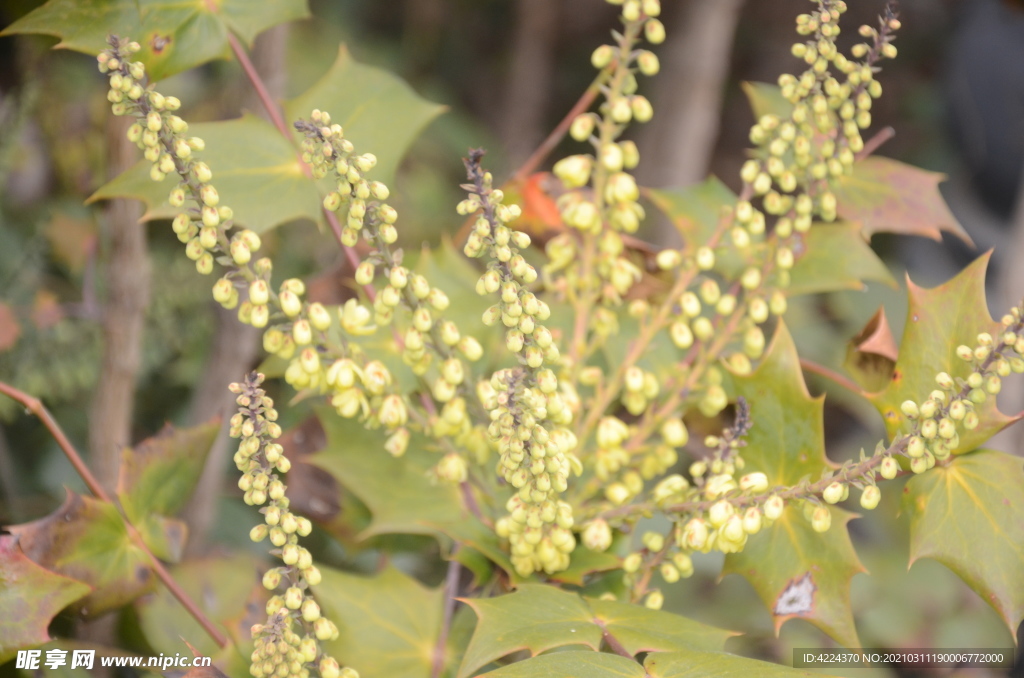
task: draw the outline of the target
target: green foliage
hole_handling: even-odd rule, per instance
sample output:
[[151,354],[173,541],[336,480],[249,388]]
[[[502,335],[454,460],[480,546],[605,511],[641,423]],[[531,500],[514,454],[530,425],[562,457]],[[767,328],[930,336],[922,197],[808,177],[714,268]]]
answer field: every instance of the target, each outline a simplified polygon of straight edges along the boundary
[[439,589],[430,589],[393,568],[386,568],[374,577],[362,577],[324,568],[322,584],[316,590],[326,614],[337,621],[340,637],[327,645],[332,654],[345,659],[346,664],[364,673],[415,678],[426,678],[430,675],[437,639],[441,625],[443,592]]
[[271,26],[309,16],[305,0],[279,0],[269,3],[229,0],[183,3],[163,0],[50,0],[4,29],[0,35],[23,34],[46,34],[61,38],[57,47],[83,52],[92,55],[104,49],[110,34],[133,35],[143,47],[138,56],[154,79],[162,79],[218,58],[229,56],[228,33],[234,33],[250,46],[257,35]]
[[[270,542],[270,570],[243,554],[188,560],[173,570],[183,589],[228,640],[197,638],[201,629],[166,590],[155,594],[150,555],[178,562],[187,532],[175,515],[188,503],[220,425],[164,433],[124,452],[115,504],[70,493],[61,509],[0,539],[0,582],[44,591],[14,599],[0,588],[0,604],[24,606],[25,626],[0,625],[0,655],[47,641],[46,625],[64,605],[93,615],[135,602],[144,643],[170,655],[184,638],[233,675],[408,676],[586,677],[795,676],[806,673],[723,652],[730,632],[660,609],[712,549],[726,554],[721,574],[741,574],[771,613],[775,634],[790,618],[804,619],[845,648],[861,645],[850,595],[854,575],[865,572],[848,532],[850,493],[866,511],[879,505],[886,479],[913,472],[903,497],[910,521],[911,560],[934,558],[954,571],[998,612],[1012,632],[1024,616],[1018,577],[1024,565],[1024,469],[1018,459],[977,448],[1012,419],[993,403],[1003,377],[1024,371],[1024,320],[1019,306],[996,324],[984,304],[985,256],[945,285],[927,291],[909,282],[908,321],[898,350],[879,316],[850,350],[848,369],[883,416],[889,439],[858,459],[837,463],[825,454],[824,397],[811,397],[785,317],[788,297],[897,283],[868,243],[873,232],[968,238],[938,194],[940,175],[874,156],[868,129],[881,59],[895,57],[896,17],[888,11],[847,57],[834,44],[845,2],[824,0],[796,21],[803,73],[744,87],[757,120],[737,192],[715,177],[689,188],[641,189],[632,174],[640,154],[621,134],[653,113],[636,80],[660,70],[653,46],[665,39],[658,0],[620,1],[622,29],[592,54],[603,100],[571,121],[570,137],[593,146],[504,192],[473,149],[466,158],[465,238],[407,254],[397,246],[401,223],[389,185],[412,140],[443,110],[386,72],[354,62],[345,47],[320,81],[284,105],[287,133],[254,116],[189,126],[151,82],[228,53],[229,31],[248,42],[270,25],[305,15],[305,3],[73,3],[51,0],[4,32],[56,34],[67,49],[100,50],[109,31],[121,32],[98,57],[114,114],[133,118],[127,134],[147,158],[94,193],[90,201],[129,196],[147,204],[145,219],[173,218],[173,229],[200,274],[217,273],[213,299],[259,331],[283,393],[256,372],[229,386],[239,410],[229,421],[243,502],[260,513],[249,539]],[[327,281],[281,276],[270,256],[286,240],[257,235],[300,218],[332,228],[349,266]],[[658,250],[634,239],[645,211],[640,196],[669,218],[685,244]],[[310,427],[284,433],[292,405],[311,399],[326,442],[308,445],[299,475],[286,477]],[[307,508],[345,548],[313,532]]]
[[[999,333],[999,324],[990,318],[985,295],[985,276],[989,255],[985,253],[950,281],[932,289],[921,288],[908,280],[909,307],[898,359],[884,390],[867,396],[880,412],[891,435],[907,429],[907,419],[900,408],[903,401],[922,397],[936,386],[936,374],[944,371],[955,379],[965,379],[971,371],[970,365],[956,355],[960,345],[973,345],[978,334],[982,332]],[[961,453],[978,448],[993,435],[1017,419],[1000,412],[994,397],[976,406],[982,423],[975,430],[962,432],[956,452]]]
[[979,450],[954,458],[949,465],[909,481],[902,501],[910,519],[910,564],[921,558],[934,558],[957,573],[987,603],[993,607],[1013,633],[1024,619],[1024,596],[1020,576],[1024,568],[1024,465],[1020,458],[990,450]]

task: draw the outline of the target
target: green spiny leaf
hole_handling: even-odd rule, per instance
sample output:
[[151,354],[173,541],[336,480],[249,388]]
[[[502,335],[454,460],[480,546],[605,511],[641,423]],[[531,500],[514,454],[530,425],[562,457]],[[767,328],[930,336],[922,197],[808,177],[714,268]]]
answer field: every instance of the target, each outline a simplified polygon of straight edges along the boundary
[[863,281],[878,281],[895,288],[897,284],[888,269],[862,237],[856,224],[842,222],[837,224],[817,224],[804,235],[803,250],[797,253],[796,262],[791,272],[791,281],[785,292],[791,296],[821,292],[864,288]]
[[[958,345],[964,344],[973,348],[977,343],[977,334],[988,331],[996,337],[1001,327],[990,317],[985,296],[985,275],[990,254],[986,253],[949,281],[932,289],[920,288],[908,279],[909,309],[896,365],[886,389],[868,396],[882,415],[891,437],[908,429],[908,423],[900,408],[901,402],[910,399],[920,403],[936,388],[935,377],[942,370],[955,378],[965,378],[971,373],[971,366],[956,355]],[[976,407],[981,423],[974,431],[960,430],[960,446],[953,452],[961,453],[975,449],[986,442],[993,435],[1020,417],[1009,417],[998,410],[995,397],[991,397],[983,404]]]
[[394,458],[383,449],[384,434],[379,431],[368,431],[358,422],[344,419],[326,407],[318,414],[327,436],[327,445],[324,450],[309,458],[308,462],[327,471],[365,504],[373,515],[373,521],[362,537],[398,533],[436,535],[439,531],[438,526],[453,524],[467,519],[467,512],[463,509],[457,487],[432,482],[427,474],[440,458],[438,454],[427,449],[425,439],[415,434],[405,455]]
[[377,158],[377,164],[369,176],[391,185],[400,160],[409,146],[427,124],[446,108],[422,99],[403,81],[388,72],[356,62],[342,45],[337,58],[326,74],[306,92],[285,103],[285,115],[289,123],[299,119],[308,119],[313,108],[330,113],[332,122],[342,125],[345,137],[354,143],[356,153],[373,153]]
[[373,577],[362,577],[326,568],[321,568],[323,579],[314,592],[326,617],[335,622],[339,630],[339,639],[325,643],[325,649],[344,664],[358,670],[361,675],[400,676],[404,678],[428,678],[431,674],[436,643],[441,624],[443,593],[440,589],[429,589],[391,567]]
[[740,84],[748,100],[755,118],[759,120],[763,115],[775,115],[784,119],[789,118],[793,109],[793,104],[782,95],[780,87],[774,84],[747,81]]
[[[723,574],[736,573],[748,579],[773,615],[777,632],[788,619],[796,617],[807,619],[846,647],[858,647],[859,643],[850,606],[850,583],[854,574],[864,571],[851,544],[845,525],[854,515],[832,507],[832,529],[823,534],[816,533],[797,507],[787,506],[785,513],[770,527],[751,537],[741,553],[727,555]],[[823,424],[823,398],[811,398],[804,382],[793,340],[784,324],[780,324],[772,344],[758,369],[748,376],[734,376],[736,395],[745,397],[750,404],[753,423],[743,455],[749,471],[764,471],[773,485],[795,485],[808,476],[816,480],[824,470],[835,467],[825,456]]]
[[932,470],[909,479],[904,496],[904,506],[910,516],[910,564],[921,558],[933,558],[953,570],[999,614],[1013,635],[1024,618],[1024,487],[1024,461],[1017,457],[993,450],[981,450],[953,458],[949,465],[938,465]]
[[106,47],[107,36],[113,34],[134,39],[143,47],[135,58],[145,63],[151,78],[158,80],[218,58],[228,58],[228,30],[234,32],[250,46],[259,33],[274,25],[308,17],[306,0],[277,0],[271,3],[252,2],[248,0],[218,0],[214,2],[175,2],[171,0],[50,0],[4,29],[0,35],[21,34],[44,34],[59,37],[58,47],[94,55]]
[[636,662],[622,656],[588,651],[566,651],[539,656],[523,661],[483,674],[478,678],[569,678],[643,678],[647,675],[642,667]]

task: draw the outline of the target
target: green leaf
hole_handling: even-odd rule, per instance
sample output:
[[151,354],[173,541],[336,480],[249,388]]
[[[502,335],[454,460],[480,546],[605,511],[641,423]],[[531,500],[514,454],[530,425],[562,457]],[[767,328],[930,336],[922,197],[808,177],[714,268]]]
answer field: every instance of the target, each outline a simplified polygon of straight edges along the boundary
[[343,126],[345,137],[355,144],[355,153],[373,153],[377,158],[377,164],[369,176],[391,186],[399,161],[409,146],[427,124],[447,108],[422,99],[403,81],[384,70],[358,63],[351,56],[343,44],[337,58],[327,73],[307,91],[285,103],[285,117],[291,122],[300,119],[308,119],[313,108],[329,112],[332,122]]
[[792,114],[793,104],[782,95],[780,87],[774,84],[759,82],[744,81],[740,84],[747,98],[755,117],[758,121],[762,116],[771,114],[787,120]]
[[647,651],[670,651],[683,649],[720,650],[732,633],[705,625],[668,612],[651,610],[642,606],[603,600],[589,600],[549,585],[523,584],[515,593],[495,598],[466,600],[480,618],[457,676],[465,678],[492,661],[518,651],[527,651],[534,656],[552,649],[576,645],[582,645],[598,651],[606,631],[616,638],[626,650],[634,654]]
[[488,663],[516,651],[527,650],[533,655],[558,647],[569,645],[584,645],[596,651],[601,645],[602,631],[592,620],[594,615],[585,601],[576,594],[539,584],[524,584],[515,593],[495,598],[465,600],[474,610],[480,620],[464,656],[458,676],[464,678]]
[[57,47],[94,55],[106,47],[109,33],[132,38],[144,47],[134,58],[145,63],[151,78],[159,80],[214,59],[229,57],[228,29],[237,34],[250,46],[257,35],[271,26],[307,17],[308,11],[305,0],[276,0],[272,2],[252,2],[248,0],[228,0],[181,2],[170,0],[50,0],[4,29],[0,35],[21,34],[46,34],[60,38]]
[[737,197],[718,177],[711,176],[704,181],[684,188],[670,189],[645,189],[644,195],[661,211],[667,216],[689,244],[702,244],[706,242],[718,226],[722,218],[723,208],[734,205]]
[[1024,571],[1024,462],[1021,458],[991,450],[981,450],[953,458],[949,465],[940,465],[909,480],[904,493],[904,506],[910,516],[910,564],[921,558],[932,558],[949,567],[996,611],[1014,634],[1024,617],[1024,587],[1021,582]]
[[[198,156],[210,166],[221,203],[233,209],[235,222],[259,232],[298,218],[320,219],[320,199],[315,183],[304,175],[299,155],[290,140],[283,138],[271,124],[251,114],[247,114],[239,119],[191,125],[189,133],[204,139],[207,148]],[[168,194],[178,183],[177,175],[170,175],[161,182],[153,182],[149,175],[151,164],[144,159],[97,190],[86,202],[120,197],[137,198],[148,206],[142,220],[174,217],[181,209],[171,207],[167,201]]]
[[802,251],[796,252],[796,262],[791,272],[791,281],[785,292],[790,296],[849,289],[859,290],[864,288],[863,282],[869,280],[882,282],[895,289],[898,285],[888,269],[863,238],[856,224],[843,222],[836,224],[817,224],[804,235]]
[[637,662],[618,655],[586,651],[566,651],[534,657],[481,675],[480,678],[642,678],[648,675]]
[[857,223],[866,239],[878,231],[921,236],[941,241],[941,230],[955,235],[968,244],[974,244],[950,210],[938,189],[938,184],[945,180],[945,174],[932,172],[883,157],[871,156],[855,163],[852,174],[840,177],[835,192],[838,203],[837,213],[845,220]]
[[339,630],[339,639],[325,643],[326,649],[342,663],[355,669],[362,675],[392,676],[406,678],[426,678],[430,676],[442,612],[443,590],[429,589],[390,566],[375,577],[362,577],[323,567],[321,584],[314,588],[314,592],[325,616],[335,622]]
[[368,431],[358,422],[340,417],[332,410],[323,407],[318,413],[327,437],[326,449],[308,458],[308,462],[325,470],[367,505],[374,518],[361,537],[398,533],[436,535],[440,525],[453,524],[467,519],[457,488],[453,485],[432,483],[427,474],[440,458],[438,453],[427,450],[425,438],[414,434],[406,454],[397,459],[383,449],[384,434],[380,431]]
[[[966,378],[971,371],[970,365],[956,356],[956,348],[962,344],[975,347],[978,333],[988,332],[997,337],[1002,327],[989,316],[985,293],[985,276],[990,253],[985,253],[950,281],[931,289],[920,288],[908,279],[909,309],[895,368],[886,389],[867,396],[882,415],[891,438],[910,427],[899,406],[908,398],[921,403],[935,387],[935,376],[943,370],[954,378]],[[979,447],[1000,430],[1020,417],[1008,417],[999,411],[994,397],[990,397],[986,402],[975,407],[981,423],[974,431],[960,430],[960,446],[953,453],[962,453]]]
[[760,678],[795,678],[799,676],[818,678],[823,678],[824,674],[816,672],[810,672],[720,652],[699,652],[688,651],[682,652],[650,654],[644,662],[649,678],[704,678],[711,676],[718,678],[747,678],[754,675]]
[[[207,454],[220,430],[219,422],[213,422],[188,429],[174,429],[168,425],[158,435],[145,440],[134,448],[126,448],[122,455],[117,490],[119,500],[129,519],[150,540],[157,540],[174,529],[184,529],[160,518],[174,516],[189,500],[203,470]],[[176,561],[181,553],[168,553],[165,548],[157,556]]]
[[587,602],[596,616],[627,651],[635,655],[641,652],[668,652],[680,650],[722,650],[727,639],[737,634],[733,632],[715,628],[669,612],[649,609],[643,606],[615,601],[594,599]]
[[50,640],[47,629],[53,617],[69,604],[88,594],[92,588],[87,584],[52,572],[30,560],[22,551],[15,536],[1,535],[0,540],[0,611],[0,666],[13,657],[18,650],[37,646]]
[[[832,528],[822,535],[814,531],[799,507],[787,506],[783,515],[770,527],[751,537],[741,553],[727,555],[723,572],[741,574],[749,581],[773,615],[776,633],[788,619],[796,617],[808,620],[846,647],[860,647],[850,605],[850,583],[854,574],[865,571],[852,547],[846,527],[853,515],[832,506]],[[772,344],[758,369],[748,376],[734,375],[736,394],[747,398],[753,423],[743,455],[747,470],[765,472],[772,485],[795,485],[808,476],[815,481],[822,472],[835,466],[824,455],[823,398],[812,398],[807,391],[793,339],[781,322]]]
[[[233,208],[235,222],[259,233],[295,219],[321,220],[321,193],[316,183],[305,174],[297,147],[298,134],[286,140],[269,122],[250,114],[234,120],[191,125],[189,134],[205,139],[206,149],[197,156],[210,166],[222,204]],[[343,47],[332,69],[308,91],[286,104],[286,116],[291,120],[307,118],[315,106],[331,112],[333,120],[344,126],[346,137],[352,140],[358,153],[372,152],[379,159],[371,175],[390,184],[403,154],[425,125],[445,108],[419,98],[403,81],[383,70],[358,64]],[[148,208],[142,220],[173,217],[180,209],[171,207],[166,199],[179,180],[173,175],[154,183],[149,176],[151,163],[141,161],[97,190],[87,201],[124,197],[140,199]],[[334,188],[330,180],[320,182],[325,192]]]
[[152,589],[156,582],[144,552],[132,542],[120,514],[112,504],[79,495],[68,489],[66,502],[55,512],[43,519],[7,528],[17,536],[24,554],[41,566],[93,586],[95,590],[78,604],[90,616],[124,605]]
[[[190,560],[172,569],[171,574],[181,587],[214,623],[228,630],[231,636],[244,639],[248,644],[250,626],[258,620],[245,618],[247,614],[258,616],[263,612],[263,602],[267,596],[260,582],[259,562],[249,554],[237,554],[227,557],[215,557]],[[147,642],[155,650],[168,656],[182,651],[182,638],[192,645],[200,655],[213,656],[220,651],[216,643],[164,586],[153,595],[143,598],[137,605],[140,625]]]

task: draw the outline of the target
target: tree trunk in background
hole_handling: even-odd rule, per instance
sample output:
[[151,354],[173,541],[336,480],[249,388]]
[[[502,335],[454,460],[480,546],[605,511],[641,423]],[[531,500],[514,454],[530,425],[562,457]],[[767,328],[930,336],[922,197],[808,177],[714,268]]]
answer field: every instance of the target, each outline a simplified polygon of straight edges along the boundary
[[547,103],[550,93],[558,31],[560,0],[518,0],[516,4],[516,25],[512,44],[510,70],[506,84],[500,124],[500,134],[508,155],[510,167],[515,167],[525,160],[544,137]]
[[[137,222],[142,214],[140,202],[133,200],[111,200],[106,211],[107,242],[109,246],[105,269],[106,277],[106,296],[102,318],[103,340],[102,368],[91,406],[89,428],[89,446],[93,470],[104,487],[113,488],[116,482],[122,449],[130,444],[136,380],[140,368],[145,311],[149,301],[150,281],[150,264],[148,256],[146,226]],[[115,177],[137,161],[137,147],[126,139],[126,131],[131,121],[129,117],[110,117],[107,132],[110,177]]]
[[[235,408],[234,397],[227,389],[229,383],[240,380],[257,360],[261,333],[256,329],[238,322],[237,311],[224,309],[218,306],[216,311],[217,327],[211,350],[202,378],[193,395],[188,418],[190,424],[204,423],[217,414],[223,418],[222,427],[209,453],[203,473],[184,517],[190,528],[188,553],[200,553],[205,549],[210,531],[217,518],[217,503],[221,496],[229,460],[233,452],[228,431],[228,421]],[[277,100],[283,97],[286,77],[285,67],[288,32],[287,24],[269,29],[257,38],[251,57],[272,96]],[[264,117],[269,117],[251,86],[241,106]],[[238,112],[233,110],[228,113],[233,116]]]
[[652,99],[655,115],[651,122],[641,128],[638,144],[641,152],[641,163],[638,169],[641,184],[654,187],[680,187],[703,180],[706,176],[718,135],[722,101],[730,64],[734,35],[743,0],[688,0],[667,28],[668,36],[665,49],[660,49],[661,71],[655,81]]

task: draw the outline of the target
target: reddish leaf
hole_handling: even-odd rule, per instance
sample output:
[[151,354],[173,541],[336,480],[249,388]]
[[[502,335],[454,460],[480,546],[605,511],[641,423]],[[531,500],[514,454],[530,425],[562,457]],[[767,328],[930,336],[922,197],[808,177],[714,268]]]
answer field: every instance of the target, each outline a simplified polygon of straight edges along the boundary
[[19,545],[16,537],[5,535],[0,537],[0,666],[16,654],[17,650],[39,645],[49,641],[47,627],[54,616],[64,607],[88,594],[91,589],[87,584],[55,573],[42,567],[26,557]]
[[898,348],[884,311],[884,307],[880,307],[864,327],[849,343],[846,354],[845,365],[847,370],[858,384],[869,391],[877,391],[884,388],[891,378],[893,369],[898,358]]
[[973,245],[972,240],[951,212],[938,189],[938,185],[947,178],[944,174],[928,171],[880,156],[871,156],[855,164],[852,174],[841,177],[835,192],[838,200],[838,213],[843,219],[859,223],[863,235],[868,239],[875,232],[889,232],[907,235],[915,235],[941,240],[941,231],[946,231]]
[[21,333],[21,327],[10,306],[0,301],[0,351],[5,351],[15,346]]
[[147,556],[131,539],[117,509],[111,504],[77,494],[67,489],[67,499],[57,511],[43,519],[7,528],[17,536],[24,554],[41,566],[91,585],[96,589],[79,603],[83,614],[94,615],[123,605],[153,588],[156,580],[149,568]]

